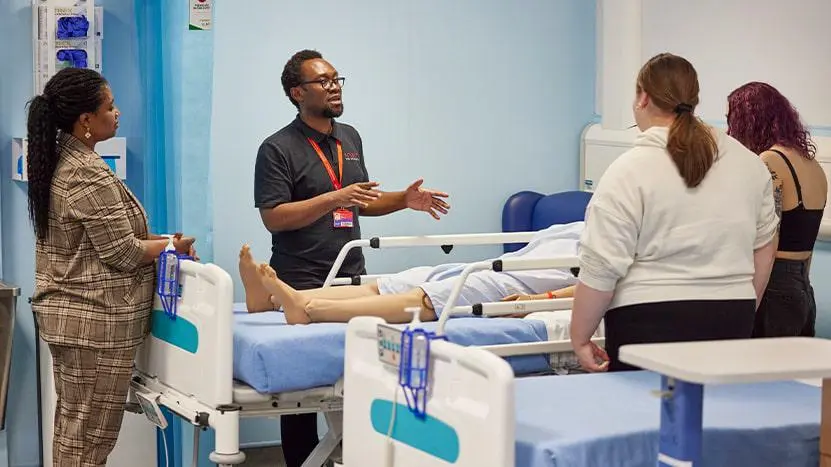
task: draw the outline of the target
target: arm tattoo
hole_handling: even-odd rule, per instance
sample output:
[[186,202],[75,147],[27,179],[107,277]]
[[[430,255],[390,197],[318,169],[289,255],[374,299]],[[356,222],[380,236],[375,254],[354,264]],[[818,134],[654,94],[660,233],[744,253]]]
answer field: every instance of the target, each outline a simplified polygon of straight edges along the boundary
[[773,186],[773,192],[775,211],[777,216],[781,219],[782,213],[782,185],[778,176],[775,171],[768,166],[769,172],[770,170]]
[[777,216],[781,219],[782,215],[782,189],[781,185],[774,187],[774,195],[775,211]]

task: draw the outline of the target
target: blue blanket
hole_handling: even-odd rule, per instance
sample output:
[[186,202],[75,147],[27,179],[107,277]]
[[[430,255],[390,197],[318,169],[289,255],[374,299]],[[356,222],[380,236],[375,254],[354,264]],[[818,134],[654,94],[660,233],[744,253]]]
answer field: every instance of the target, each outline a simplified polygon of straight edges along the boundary
[[[597,467],[633,466],[655,467],[657,460],[660,400],[650,392],[660,388],[660,376],[649,371],[601,374],[535,377],[516,379],[516,465],[531,467]],[[709,467],[785,467],[817,466],[819,461],[820,388],[796,382],[704,386],[704,428],[702,465]]]
[[[235,308],[234,349],[234,378],[262,393],[276,393],[307,389],[334,384],[344,374],[344,354],[346,323],[318,323],[295,326],[286,324],[283,312],[274,312],[247,314],[244,304],[236,304]],[[547,332],[542,321],[510,318],[491,318],[463,317],[450,319],[445,329],[449,341],[462,345],[489,345],[547,341]],[[528,374],[547,371],[550,367],[547,356],[535,356],[509,357],[507,360],[517,374]],[[437,322],[423,324],[425,329],[435,330]]]

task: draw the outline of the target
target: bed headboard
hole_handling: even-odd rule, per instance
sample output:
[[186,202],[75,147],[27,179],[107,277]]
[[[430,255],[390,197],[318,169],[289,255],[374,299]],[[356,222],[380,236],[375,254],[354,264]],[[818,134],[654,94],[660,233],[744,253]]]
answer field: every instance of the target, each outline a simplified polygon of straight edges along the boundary
[[[603,129],[598,122],[587,126],[582,133],[580,150],[581,164],[580,184],[581,190],[592,191],[611,162],[631,147],[639,130],[635,128],[626,130],[613,130]],[[824,169],[829,182],[829,189],[831,193],[831,137],[812,136],[812,138],[817,147],[817,153],[816,157]],[[818,239],[824,241],[831,241],[831,201],[826,206]]]
[[233,284],[230,274],[214,264],[183,260],[180,264],[179,277],[180,293],[175,320],[167,316],[158,294],[154,294],[150,334],[140,348],[137,358],[136,368],[147,377],[156,378],[169,387],[187,396],[192,396],[211,407],[233,403]]

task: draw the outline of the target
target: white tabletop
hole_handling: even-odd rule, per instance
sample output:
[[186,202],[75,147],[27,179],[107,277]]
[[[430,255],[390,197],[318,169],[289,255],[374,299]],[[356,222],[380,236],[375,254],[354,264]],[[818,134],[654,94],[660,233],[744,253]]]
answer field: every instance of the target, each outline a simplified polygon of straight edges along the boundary
[[624,345],[620,348],[619,357],[622,362],[677,379],[700,384],[748,383],[798,379],[831,378],[831,340],[817,338],[790,337],[786,338],[768,338],[714,341]]

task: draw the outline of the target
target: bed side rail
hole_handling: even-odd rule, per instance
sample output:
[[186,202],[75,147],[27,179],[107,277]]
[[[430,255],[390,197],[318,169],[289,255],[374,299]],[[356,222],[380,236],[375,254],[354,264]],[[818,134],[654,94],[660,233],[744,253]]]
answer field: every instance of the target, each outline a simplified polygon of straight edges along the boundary
[[[562,340],[558,341],[533,342],[513,344],[504,344],[485,346],[479,347],[501,357],[530,355],[547,354],[562,354],[573,353],[573,348],[570,340]],[[601,337],[595,337],[590,340],[601,348],[605,348],[605,338]]]
[[[542,269],[570,269],[574,274],[578,265],[578,259],[575,255],[537,259],[502,259],[490,261],[474,262],[465,267],[457,279],[451,292],[444,310],[439,318],[437,330],[437,335],[444,335],[444,328],[448,319],[454,315],[466,314],[473,312],[473,307],[455,307],[467,277],[476,271],[489,270],[500,272]],[[572,304],[571,299],[552,299],[529,302],[504,302],[474,305],[478,313],[483,314],[486,306],[493,316],[517,313],[524,313],[532,311],[546,311],[570,309]]]
[[334,285],[354,284],[351,278],[339,281],[338,284],[332,284],[347,255],[353,248],[375,248],[373,249],[412,247],[440,246],[445,253],[449,253],[455,245],[484,245],[514,243],[528,243],[538,232],[525,232],[461,234],[414,236],[375,237],[350,241],[341,249],[324,283],[323,287]]

